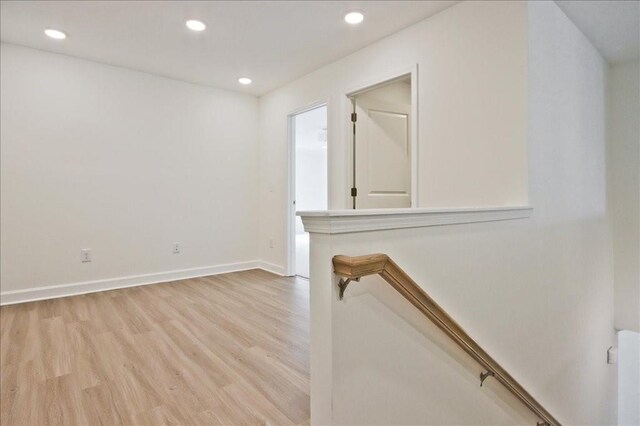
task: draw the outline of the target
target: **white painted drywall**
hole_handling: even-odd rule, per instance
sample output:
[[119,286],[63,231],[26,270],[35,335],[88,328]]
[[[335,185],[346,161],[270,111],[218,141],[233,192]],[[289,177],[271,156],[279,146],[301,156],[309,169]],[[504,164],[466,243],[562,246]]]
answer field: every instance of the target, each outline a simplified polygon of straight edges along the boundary
[[[607,348],[615,346],[613,264],[606,189],[606,98],[607,64],[592,45],[553,2],[529,2],[528,9],[528,141],[530,196],[534,209],[531,218],[500,222],[328,235],[311,234],[311,366],[312,424],[535,424],[518,403],[502,394],[503,390],[488,378],[486,388],[478,387],[479,368],[454,349],[415,313],[415,309],[378,279],[369,278],[350,284],[345,301],[338,301],[331,259],[334,254],[359,255],[379,252],[388,253],[508,371],[563,424],[614,424],[616,420],[616,366],[606,364]],[[496,2],[494,12],[503,11]]]
[[411,83],[410,78],[399,81],[391,82],[382,86],[373,88],[362,93],[356,95],[357,100],[363,100],[403,104],[410,108],[411,104]]
[[[228,264],[257,260],[258,204],[257,98],[251,96],[189,84],[161,77],[8,44],[1,44],[1,229],[1,284],[3,292],[46,286]],[[80,249],[92,248],[93,262],[80,263]],[[181,254],[172,254],[173,242],[181,242]]]
[[609,98],[608,123],[609,154],[610,202],[612,214],[614,253],[615,299],[615,328],[640,331],[640,69],[638,61],[612,65],[609,74],[608,94]]
[[618,426],[636,426],[640,424],[640,333],[628,330],[618,331],[618,357],[617,361],[618,375]]
[[[384,80],[409,72],[418,64],[419,135],[419,207],[486,206],[527,205],[526,131],[527,51],[526,4],[518,2],[464,2],[341,59],[260,98],[260,209],[260,258],[283,267],[287,259],[285,242],[287,194],[287,115],[301,107],[321,101],[328,101],[329,179],[329,208],[347,208],[349,204],[351,150],[349,121],[350,107],[346,94]],[[271,239],[275,242],[274,248],[268,247]]]

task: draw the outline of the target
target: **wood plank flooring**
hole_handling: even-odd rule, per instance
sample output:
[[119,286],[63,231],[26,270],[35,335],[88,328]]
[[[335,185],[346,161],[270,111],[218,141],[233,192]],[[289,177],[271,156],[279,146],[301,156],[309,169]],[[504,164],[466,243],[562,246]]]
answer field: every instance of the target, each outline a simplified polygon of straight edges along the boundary
[[0,422],[2,426],[44,425],[154,425],[271,424],[284,425],[309,424],[309,327],[308,284],[305,280],[279,277],[260,270],[248,271],[9,306],[0,308]]

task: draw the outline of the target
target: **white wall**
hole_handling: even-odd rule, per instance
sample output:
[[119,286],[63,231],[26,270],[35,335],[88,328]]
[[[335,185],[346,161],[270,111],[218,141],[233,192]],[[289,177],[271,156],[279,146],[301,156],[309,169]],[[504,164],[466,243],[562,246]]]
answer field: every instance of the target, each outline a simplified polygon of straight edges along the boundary
[[629,330],[625,330],[618,333],[618,426],[636,426],[640,424],[640,334]]
[[[345,301],[338,301],[331,261],[333,254],[360,255],[379,252],[388,253],[402,267],[492,355],[563,424],[599,425],[616,423],[616,366],[606,364],[607,348],[615,346],[613,264],[606,191],[606,126],[605,122],[607,66],[602,57],[553,2],[531,2],[524,5],[528,12],[528,113],[520,110],[528,124],[529,185],[533,215],[527,220],[332,235],[312,234],[311,259],[311,352],[312,422],[318,424],[443,424],[534,424],[512,399],[500,396],[500,386],[478,387],[479,368],[461,356],[417,317],[414,308],[380,281],[371,277],[350,285]],[[497,2],[487,7],[497,16],[512,20],[509,10],[519,6]],[[448,11],[451,17],[477,7],[473,4],[464,4]],[[461,26],[454,20],[448,23],[457,31]]]
[[[260,98],[260,204],[261,208],[260,243],[261,259],[284,267],[286,259],[285,239],[287,199],[287,115],[299,108],[320,101],[328,101],[329,177],[329,207],[335,209],[348,207],[351,173],[349,104],[347,93],[407,72],[418,64],[418,92],[419,114],[419,207],[514,205],[527,204],[526,124],[527,56],[526,4],[518,2],[464,2],[369,46],[341,60],[324,67]],[[274,249],[268,246],[271,239],[275,241]]]
[[356,100],[363,100],[383,102],[390,102],[402,104],[410,108],[411,106],[411,83],[409,78],[401,81],[393,82],[366,91],[356,96]]
[[640,122],[640,69],[638,60],[631,62],[612,65],[609,74],[609,100],[608,121],[610,184],[610,203],[612,212],[614,252],[615,298],[615,328],[633,330],[640,333]]
[[[255,97],[185,83],[156,76],[2,43],[1,50],[1,205],[1,284],[3,293],[36,287],[238,263],[257,260],[258,198],[257,101]],[[80,251],[83,247],[93,249],[93,263],[80,263]],[[172,242],[181,242],[182,254],[172,255]],[[151,280],[163,279],[161,274]]]

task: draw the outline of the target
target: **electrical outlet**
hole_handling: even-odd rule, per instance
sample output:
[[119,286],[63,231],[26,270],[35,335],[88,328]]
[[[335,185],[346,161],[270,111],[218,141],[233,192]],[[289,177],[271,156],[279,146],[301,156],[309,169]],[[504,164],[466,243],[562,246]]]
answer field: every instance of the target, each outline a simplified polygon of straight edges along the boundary
[[273,239],[269,239],[269,248],[273,249],[274,247],[274,241]]
[[92,261],[92,254],[91,249],[81,249],[80,254],[82,264],[83,263],[87,263]]
[[177,243],[173,243],[173,254],[180,254],[180,243],[176,242]]

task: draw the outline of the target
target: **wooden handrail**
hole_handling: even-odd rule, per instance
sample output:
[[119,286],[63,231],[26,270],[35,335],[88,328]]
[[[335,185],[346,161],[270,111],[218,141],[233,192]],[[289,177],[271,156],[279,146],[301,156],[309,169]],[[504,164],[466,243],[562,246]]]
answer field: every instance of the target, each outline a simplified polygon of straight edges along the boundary
[[340,292],[341,296],[351,280],[358,281],[362,277],[370,275],[379,275],[426,316],[460,346],[467,353],[479,363],[488,372],[481,374],[481,384],[487,376],[492,376],[503,385],[543,421],[537,425],[562,425],[537,401],[496,361],[471,338],[459,324],[449,315],[414,281],[392,260],[385,254],[373,254],[362,256],[353,257],[338,255],[333,258],[334,271],[337,275],[347,279],[340,279]]

